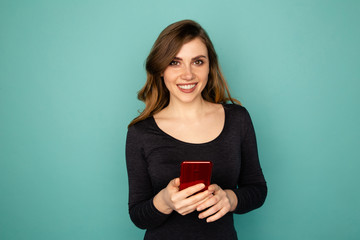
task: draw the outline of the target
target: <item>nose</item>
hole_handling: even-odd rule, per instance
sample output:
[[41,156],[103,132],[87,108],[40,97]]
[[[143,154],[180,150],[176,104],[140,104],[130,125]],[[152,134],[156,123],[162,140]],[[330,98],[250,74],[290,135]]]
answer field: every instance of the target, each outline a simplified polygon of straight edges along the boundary
[[193,71],[190,65],[186,65],[188,66],[184,66],[183,73],[182,72],[181,78],[184,80],[189,80],[187,81],[194,79],[194,76]]

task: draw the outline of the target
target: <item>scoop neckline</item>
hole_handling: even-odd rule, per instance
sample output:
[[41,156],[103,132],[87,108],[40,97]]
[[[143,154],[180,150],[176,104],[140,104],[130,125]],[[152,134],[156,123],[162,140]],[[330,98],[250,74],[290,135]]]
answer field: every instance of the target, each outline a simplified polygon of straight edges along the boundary
[[221,138],[221,137],[224,133],[225,129],[227,125],[227,114],[226,107],[222,104],[221,104],[224,110],[224,122],[223,127],[220,133],[213,139],[209,141],[201,143],[194,143],[183,141],[172,136],[161,129],[157,124],[154,117],[152,115],[151,118],[153,123],[156,128],[156,129],[169,138],[177,142],[184,144],[193,145],[197,145],[197,146],[201,145],[205,145],[210,144],[216,141]]

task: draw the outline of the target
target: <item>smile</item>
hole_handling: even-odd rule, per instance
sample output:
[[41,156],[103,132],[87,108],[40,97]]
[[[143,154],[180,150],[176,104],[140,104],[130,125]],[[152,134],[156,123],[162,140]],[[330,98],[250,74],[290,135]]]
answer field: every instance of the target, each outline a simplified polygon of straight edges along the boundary
[[196,85],[197,84],[189,84],[185,85],[178,85],[178,87],[182,89],[187,90],[194,88]]

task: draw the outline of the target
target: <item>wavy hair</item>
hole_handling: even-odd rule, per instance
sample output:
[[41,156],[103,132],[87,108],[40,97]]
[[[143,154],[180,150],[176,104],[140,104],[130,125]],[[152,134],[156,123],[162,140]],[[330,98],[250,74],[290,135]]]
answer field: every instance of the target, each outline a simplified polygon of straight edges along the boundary
[[191,41],[196,38],[200,38],[207,47],[209,59],[209,74],[207,84],[202,92],[203,99],[209,102],[223,104],[229,102],[240,104],[239,101],[231,97],[228,87],[219,65],[218,58],[213,45],[206,31],[196,22],[192,20],[183,20],[174,23],[165,28],[160,34],[154,44],[146,60],[147,79],[145,85],[138,93],[138,99],[145,102],[145,108],[138,117],[131,121],[129,127],[134,124],[156,114],[168,105],[170,96],[161,75],[173,60],[183,45]]

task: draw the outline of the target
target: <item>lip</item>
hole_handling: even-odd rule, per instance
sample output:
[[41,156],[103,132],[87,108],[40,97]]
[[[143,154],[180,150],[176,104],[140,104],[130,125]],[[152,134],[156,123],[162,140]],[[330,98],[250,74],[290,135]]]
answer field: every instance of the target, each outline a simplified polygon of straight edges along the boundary
[[182,92],[186,93],[190,93],[194,91],[196,89],[197,83],[187,83],[185,84],[177,84],[178,89]]

